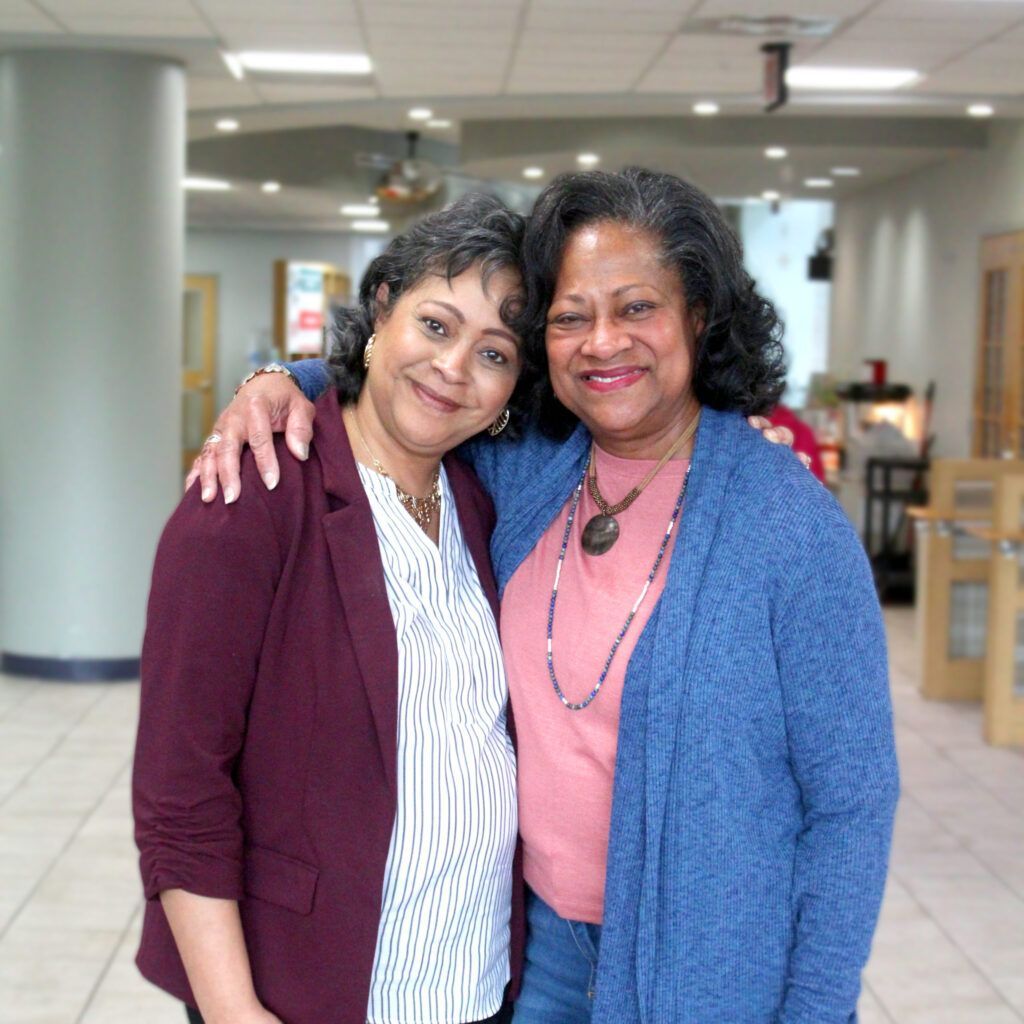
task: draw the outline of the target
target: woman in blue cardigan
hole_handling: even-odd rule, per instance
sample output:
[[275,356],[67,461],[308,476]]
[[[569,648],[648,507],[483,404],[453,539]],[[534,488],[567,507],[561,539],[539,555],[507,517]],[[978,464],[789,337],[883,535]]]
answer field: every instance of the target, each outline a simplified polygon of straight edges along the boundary
[[[535,344],[550,373],[538,396],[538,418],[513,441],[466,450],[499,514],[490,549],[502,598],[502,636],[519,733],[520,815],[530,899],[527,959],[516,1024],[847,1024],[855,1020],[860,981],[881,901],[898,787],[883,627],[864,551],[841,509],[786,449],[766,443],[742,418],[768,410],[779,398],[783,374],[777,319],[742,268],[740,245],[709,197],[675,177],[636,169],[617,174],[595,172],[556,179],[539,198],[527,232],[525,270],[538,325]],[[218,424],[225,441],[236,444],[267,416],[300,454],[308,406],[282,374],[262,375]],[[231,452],[223,443],[203,464],[204,496],[212,497],[219,457],[222,481],[234,479]],[[318,363],[291,367],[311,395],[324,386]]]

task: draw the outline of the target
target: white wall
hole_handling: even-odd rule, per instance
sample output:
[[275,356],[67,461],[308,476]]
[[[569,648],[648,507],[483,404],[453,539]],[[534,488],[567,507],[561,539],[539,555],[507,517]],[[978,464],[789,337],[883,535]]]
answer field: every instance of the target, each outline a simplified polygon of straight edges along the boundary
[[983,236],[1024,228],[1024,124],[993,124],[989,148],[864,191],[837,205],[830,368],[840,379],[862,379],[862,359],[876,357],[890,360],[890,379],[910,383],[919,396],[931,378],[938,383],[932,429],[937,435],[936,454],[955,457],[969,454],[979,295],[978,247]]
[[323,233],[298,233],[190,229],[186,234],[185,261],[187,274],[215,274],[219,280],[219,336],[216,392],[218,409],[229,401],[238,382],[251,369],[249,359],[256,336],[271,331],[273,315],[273,263],[279,259],[305,259],[332,263],[348,271],[354,291],[366,266],[387,242],[379,238]]
[[808,280],[808,258],[813,254],[821,232],[833,224],[833,203],[819,201],[794,201],[781,204],[775,213],[766,202],[741,207],[740,228],[747,270],[755,280],[759,292],[775,304],[785,324],[784,344],[787,358],[787,405],[802,407],[811,374],[824,371],[827,366],[829,332],[830,282]]

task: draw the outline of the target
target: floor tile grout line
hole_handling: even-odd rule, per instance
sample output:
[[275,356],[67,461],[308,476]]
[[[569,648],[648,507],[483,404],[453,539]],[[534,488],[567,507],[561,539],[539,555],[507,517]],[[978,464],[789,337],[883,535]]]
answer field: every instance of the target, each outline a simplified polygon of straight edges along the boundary
[[142,904],[141,898],[133,907],[123,928],[107,960],[95,981],[88,995],[82,1008],[76,1018],[74,1024],[80,1024],[88,1012],[96,995],[101,987],[103,981],[108,974],[129,932]]
[[1019,813],[1019,808],[1006,801],[996,792],[992,790],[969,769],[950,757],[944,747],[927,738],[911,725],[904,724],[899,727],[905,729],[931,748],[939,759],[943,760],[969,779],[1004,809],[1009,811],[1013,814]]
[[911,793],[906,792],[902,795],[912,801],[926,817],[939,829],[955,841],[959,850],[968,854],[986,872],[997,882],[1010,893],[1015,900],[1024,903],[1024,896],[1002,877],[989,865],[979,857],[971,846],[967,845],[966,841],[954,832],[939,818],[929,811],[922,802]]
[[901,877],[894,871],[893,875],[907,891],[908,895],[922,913],[934,924],[937,929],[963,957],[965,960],[1003,1002],[1019,1021],[1024,1021],[1024,1016],[1007,997],[1000,987],[976,961],[955,939],[946,928],[927,908],[913,889],[911,884],[905,877]]
[[97,694],[94,700],[87,705],[82,712],[63,732],[56,736],[53,744],[43,756],[39,758],[28,773],[19,780],[18,784],[0,800],[0,812],[8,802],[32,777],[39,768],[56,753],[69,736],[96,707],[106,698],[110,691],[109,684]]
[[[4,720],[9,713],[21,706],[28,697],[39,690],[41,684],[37,681],[32,680],[27,686],[25,692],[13,703],[0,712],[0,723]],[[0,682],[7,678],[12,677],[0,676]]]
[[52,859],[46,869],[36,880],[29,892],[6,922],[0,929],[0,941],[4,938],[18,918],[34,897],[42,883],[48,878],[56,864],[68,849],[80,833],[83,824],[98,808],[118,783],[126,767],[130,766],[132,759],[130,755],[113,778],[102,791],[92,806],[81,815],[77,826]]
[[867,980],[862,979],[862,988],[870,993],[877,1005],[878,1005],[889,1024],[897,1024],[896,1019],[889,1010],[887,1005],[880,995],[870,984]]

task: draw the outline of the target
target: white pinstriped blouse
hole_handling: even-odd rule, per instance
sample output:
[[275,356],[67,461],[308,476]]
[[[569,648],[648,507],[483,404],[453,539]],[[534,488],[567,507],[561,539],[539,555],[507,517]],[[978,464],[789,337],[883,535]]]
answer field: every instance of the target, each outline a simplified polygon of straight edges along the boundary
[[368,1007],[369,1024],[454,1024],[485,1019],[498,1011],[508,978],[512,863],[517,831],[514,752],[506,730],[507,686],[495,621],[459,524],[449,483],[443,469],[439,543],[435,546],[398,502],[393,483],[359,464],[359,473],[372,509],[398,641],[399,696],[397,813],[386,866],[381,916]]

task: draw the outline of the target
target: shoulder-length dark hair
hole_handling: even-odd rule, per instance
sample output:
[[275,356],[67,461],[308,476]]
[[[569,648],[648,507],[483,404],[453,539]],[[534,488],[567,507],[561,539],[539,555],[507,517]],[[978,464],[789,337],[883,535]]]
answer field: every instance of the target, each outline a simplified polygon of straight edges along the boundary
[[704,326],[697,339],[693,381],[694,393],[701,404],[720,410],[738,410],[749,416],[770,411],[779,401],[785,385],[785,365],[781,342],[782,324],[772,304],[755,290],[754,282],[743,267],[741,244],[712,198],[677,176],[631,167],[619,173],[593,171],[558,176],[543,190],[534,207],[524,241],[524,261],[528,291],[528,315],[533,326],[527,337],[533,360],[541,369],[535,400],[540,425],[548,433],[563,437],[577,421],[556,399],[547,375],[544,326],[568,237],[583,226],[603,221],[620,223],[648,233],[660,243],[663,262],[678,272],[689,308],[700,311]]
[[[485,290],[492,275],[508,268],[522,275],[521,258],[525,219],[507,208],[498,198],[480,193],[468,193],[441,210],[421,219],[391,241],[385,250],[371,262],[361,280],[356,305],[337,310],[331,329],[332,348],[327,361],[342,402],[348,403],[357,399],[366,376],[362,357],[377,320],[387,316],[401,296],[431,274],[451,280],[473,267],[479,267]],[[508,433],[514,436],[514,426],[522,423],[528,403],[527,394],[536,386],[536,372],[530,372],[530,356],[524,344],[521,349],[522,368],[517,386],[509,405],[511,416]],[[524,325],[524,294],[508,295],[499,311],[502,321],[522,339]],[[386,299],[379,302],[377,298],[381,285],[387,285]]]

